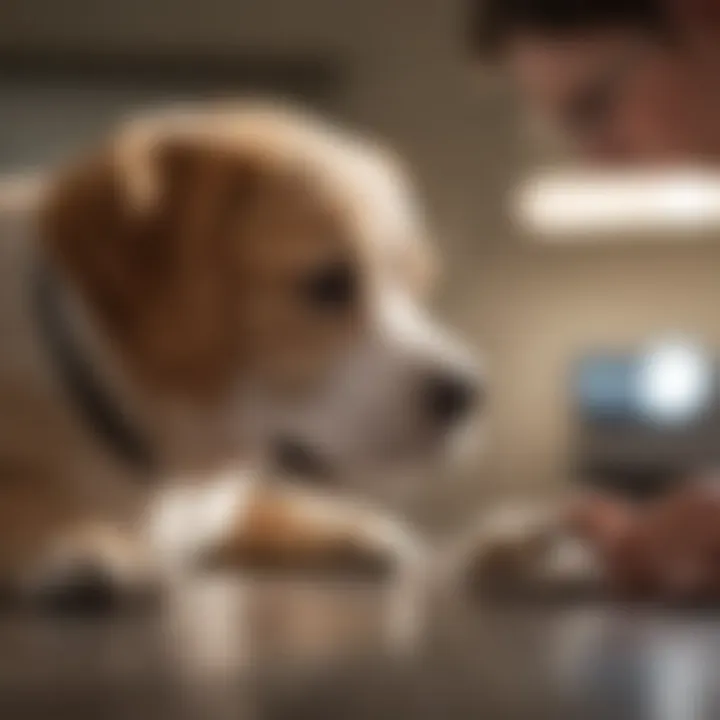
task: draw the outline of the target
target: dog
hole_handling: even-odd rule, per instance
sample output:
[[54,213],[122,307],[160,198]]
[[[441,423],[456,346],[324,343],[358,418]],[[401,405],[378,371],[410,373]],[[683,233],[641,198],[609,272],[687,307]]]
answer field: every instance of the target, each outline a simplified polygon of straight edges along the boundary
[[[432,267],[423,219],[401,165],[384,148],[297,108],[250,102],[230,106],[189,108],[131,120],[95,149],[47,176],[36,190],[0,203],[0,576],[4,584],[30,596],[56,588],[99,567],[119,586],[143,584],[158,573],[157,537],[168,537],[168,496],[185,496],[173,522],[188,544],[211,546],[213,556],[312,554],[328,544],[365,542],[367,511],[337,512],[337,506],[297,500],[251,482],[276,460],[317,483],[363,493],[390,477],[431,467],[445,456],[452,439],[483,399],[483,382],[466,350],[434,323],[423,309]],[[201,501],[196,493],[219,477],[220,490]],[[393,534],[383,522],[382,531],[368,530],[367,536],[387,538]],[[188,509],[200,512],[202,521],[187,516]]]

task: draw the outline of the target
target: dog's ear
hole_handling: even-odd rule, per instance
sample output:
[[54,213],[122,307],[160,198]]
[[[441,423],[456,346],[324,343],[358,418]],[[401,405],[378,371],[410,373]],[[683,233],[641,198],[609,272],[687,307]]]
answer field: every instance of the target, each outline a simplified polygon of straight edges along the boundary
[[57,177],[50,187],[41,212],[41,236],[52,262],[76,287],[108,334],[124,349],[133,348],[133,361],[141,364],[143,371],[162,378],[162,383],[188,383],[188,375],[219,373],[220,368],[207,369],[208,363],[231,354],[227,319],[233,305],[228,295],[238,279],[230,277],[233,250],[229,235],[249,209],[262,168],[258,159],[238,148],[219,147],[207,139],[167,137],[113,147],[83,161]]
[[[153,210],[150,206],[149,168],[138,165],[131,176],[114,149],[105,149],[90,157],[84,158],[73,167],[60,171],[50,183],[41,211],[40,236],[51,261],[88,299],[103,321],[116,325],[129,318],[135,293],[155,269],[153,258],[161,256],[161,248],[147,243],[146,225]],[[134,176],[137,172],[137,186]]]

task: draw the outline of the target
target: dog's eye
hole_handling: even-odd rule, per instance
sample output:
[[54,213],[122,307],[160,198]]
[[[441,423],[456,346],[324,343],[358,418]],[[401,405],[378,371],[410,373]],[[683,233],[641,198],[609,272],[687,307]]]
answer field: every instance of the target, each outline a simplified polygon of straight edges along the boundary
[[304,294],[314,307],[326,309],[344,309],[348,307],[354,302],[357,292],[357,279],[353,268],[348,262],[338,262],[317,271],[304,282]]

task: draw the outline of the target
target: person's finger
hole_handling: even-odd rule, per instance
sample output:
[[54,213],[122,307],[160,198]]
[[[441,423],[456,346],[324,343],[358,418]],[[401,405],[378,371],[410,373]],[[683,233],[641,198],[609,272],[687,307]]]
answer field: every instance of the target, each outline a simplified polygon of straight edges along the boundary
[[615,498],[590,495],[578,500],[571,508],[568,520],[573,529],[591,542],[596,543],[604,548],[615,545],[624,535],[628,530],[633,520],[633,510],[627,502]]

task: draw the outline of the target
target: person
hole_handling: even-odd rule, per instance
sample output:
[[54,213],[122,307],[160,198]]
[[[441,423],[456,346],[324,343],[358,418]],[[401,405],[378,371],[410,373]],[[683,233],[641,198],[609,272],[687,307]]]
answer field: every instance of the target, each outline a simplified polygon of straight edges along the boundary
[[647,163],[720,163],[720,0],[472,0],[470,7],[470,43],[474,62],[497,62],[507,70],[532,113],[586,157],[602,162]]
[[[720,165],[720,0],[471,0],[470,7],[469,39],[474,63],[494,63],[505,69],[530,113],[581,156],[595,163],[630,165]],[[621,594],[648,594],[656,597],[720,599],[720,478],[709,484],[705,479],[691,478],[676,490],[640,508],[616,497],[582,494],[575,504],[569,524],[589,541],[603,558],[609,581]]]

